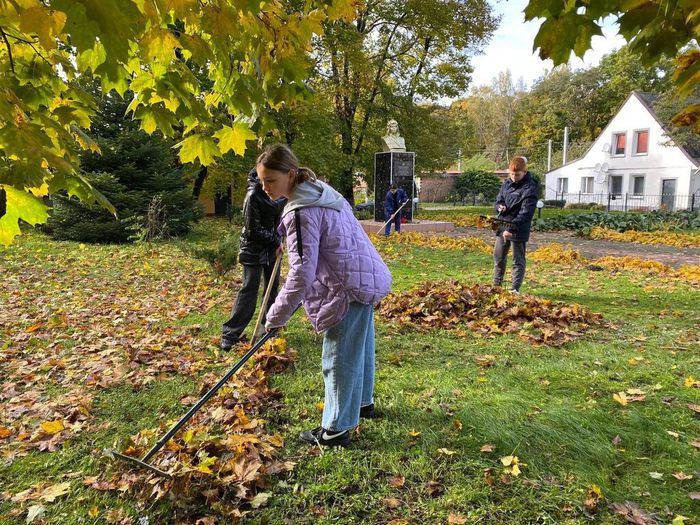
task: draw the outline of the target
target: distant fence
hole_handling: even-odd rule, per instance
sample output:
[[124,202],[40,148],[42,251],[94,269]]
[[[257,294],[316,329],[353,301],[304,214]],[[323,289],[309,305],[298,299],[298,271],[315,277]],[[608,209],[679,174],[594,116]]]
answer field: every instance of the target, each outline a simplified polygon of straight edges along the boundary
[[576,204],[594,204],[605,207],[609,211],[646,211],[663,210],[667,211],[686,210],[700,210],[700,194],[683,195],[673,194],[644,194],[622,193],[618,194],[608,193],[591,194],[578,192],[580,193],[555,193],[555,201],[565,201],[565,205]]

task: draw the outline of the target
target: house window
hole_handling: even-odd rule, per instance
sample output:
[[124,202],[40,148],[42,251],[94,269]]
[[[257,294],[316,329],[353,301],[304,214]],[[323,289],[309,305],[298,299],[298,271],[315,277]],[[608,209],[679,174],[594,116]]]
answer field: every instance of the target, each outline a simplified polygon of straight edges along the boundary
[[648,146],[649,130],[639,130],[634,132],[634,149],[635,155],[644,155],[648,154]]
[[625,156],[626,138],[626,133],[615,133],[613,136],[613,156]]
[[557,181],[557,192],[560,193],[568,193],[568,178],[558,178]]
[[612,176],[610,180],[610,193],[616,195],[621,195],[622,193],[623,176]]
[[644,175],[633,175],[631,178],[631,191],[634,196],[640,196],[644,194],[644,179],[645,179]]
[[592,194],[594,191],[594,177],[583,177],[581,180],[581,193]]

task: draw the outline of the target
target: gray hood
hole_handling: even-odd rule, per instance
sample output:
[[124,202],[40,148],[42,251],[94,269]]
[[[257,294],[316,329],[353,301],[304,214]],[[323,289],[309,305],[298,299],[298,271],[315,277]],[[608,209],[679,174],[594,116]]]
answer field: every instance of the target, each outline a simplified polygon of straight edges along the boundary
[[321,207],[330,208],[339,211],[343,208],[345,201],[344,197],[329,185],[323,182],[318,181],[306,181],[296,186],[294,192],[290,197],[283,211],[283,216],[297,209],[308,207]]

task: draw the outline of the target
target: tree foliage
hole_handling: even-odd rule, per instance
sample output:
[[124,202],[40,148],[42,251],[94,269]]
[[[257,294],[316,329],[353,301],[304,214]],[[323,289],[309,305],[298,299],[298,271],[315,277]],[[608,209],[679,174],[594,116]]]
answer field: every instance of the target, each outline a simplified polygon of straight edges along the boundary
[[[329,175],[342,193],[351,200],[354,175],[359,170],[371,172],[373,154],[380,146],[379,138],[384,134],[387,118],[396,118],[404,131],[413,125],[412,119],[417,115],[422,119],[427,115],[412,107],[417,99],[433,99],[443,96],[456,96],[467,88],[470,78],[469,56],[483,44],[496,27],[497,19],[492,15],[490,5],[484,0],[378,0],[357,4],[353,22],[337,22],[327,25],[323,38],[319,39],[315,51],[316,63],[314,85],[332,105],[335,125],[335,135],[342,157]],[[415,149],[408,141],[408,149]]]
[[227,0],[101,0],[97,2],[85,0],[25,0],[0,2],[0,186],[6,192],[6,213],[0,219],[0,241],[7,245],[19,232],[18,219],[34,224],[46,220],[46,207],[38,197],[63,190],[87,202],[97,201],[114,213],[114,207],[78,173],[79,151],[98,147],[85,133],[97,109],[93,98],[75,82],[86,71],[100,79],[104,93],[114,90],[123,95],[128,88],[136,94],[128,110],[148,134],[158,129],[166,136],[182,136],[178,146],[181,161],[207,164],[228,151],[243,153],[247,142],[270,129],[271,122],[264,117],[267,106],[277,107],[304,94],[311,37],[322,33],[322,22],[353,15],[350,0],[309,0],[293,11],[281,0],[261,2],[235,2]]
[[55,238],[87,242],[126,242],[138,236],[141,231],[148,231],[146,238],[178,236],[188,232],[193,221],[199,217],[199,209],[186,182],[185,166],[179,163],[176,152],[172,148],[173,140],[164,139],[159,132],[149,135],[139,129],[139,124],[125,115],[125,109],[134,95],[129,90],[123,99],[114,92],[102,97],[100,86],[83,77],[81,84],[94,95],[100,105],[89,136],[99,147],[101,153],[85,152],[80,153],[81,176],[105,196],[118,212],[116,217],[100,207],[92,207],[62,192],[52,195],[53,209],[47,225],[49,231]]
[[[680,96],[685,97],[691,94],[700,80],[700,50],[693,46],[700,38],[700,11],[696,0],[611,0],[604,2],[592,2],[585,0],[530,0],[524,11],[526,21],[544,19],[534,40],[534,49],[539,48],[540,58],[551,58],[555,64],[567,63],[572,51],[581,58],[591,46],[591,37],[602,34],[601,28],[604,18],[610,15],[616,16],[620,33],[628,42],[631,53],[640,59],[644,66],[652,67],[664,57],[675,57],[675,68],[673,78]],[[675,123],[694,126],[700,132],[700,104],[692,103],[674,117]]]
[[500,179],[491,172],[480,170],[470,170],[459,175],[455,181],[455,190],[462,199],[469,195],[476,195],[481,194],[487,200],[493,200],[497,195],[502,183]]

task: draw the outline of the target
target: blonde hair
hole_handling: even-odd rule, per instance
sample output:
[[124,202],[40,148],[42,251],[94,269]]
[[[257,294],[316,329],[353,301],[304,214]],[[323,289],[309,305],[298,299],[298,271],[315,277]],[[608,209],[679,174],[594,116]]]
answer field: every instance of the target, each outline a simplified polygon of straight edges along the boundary
[[256,161],[256,165],[262,164],[265,168],[280,171],[285,173],[292,171],[295,173],[294,186],[309,180],[313,181],[317,180],[316,174],[309,168],[303,167],[299,167],[298,159],[291,149],[285,144],[278,143],[267,147],[258,157]]
[[520,156],[516,156],[511,159],[508,170],[515,172],[527,172],[527,163],[525,157]]

